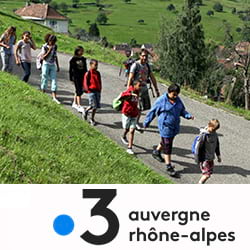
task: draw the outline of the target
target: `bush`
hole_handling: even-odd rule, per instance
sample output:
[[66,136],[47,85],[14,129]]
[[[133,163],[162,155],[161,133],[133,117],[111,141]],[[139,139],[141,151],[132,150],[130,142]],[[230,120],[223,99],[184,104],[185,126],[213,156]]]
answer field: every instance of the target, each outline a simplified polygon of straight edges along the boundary
[[223,12],[223,5],[220,3],[218,2],[214,4],[213,9],[218,12]]
[[208,11],[207,12],[208,17],[209,16],[213,16],[214,15],[214,11],[210,10]]
[[104,12],[100,12],[102,13],[99,13],[96,19],[97,23],[99,23],[101,25],[105,25],[107,23],[108,19],[105,13]]
[[237,27],[236,30],[236,32],[240,33],[242,30],[240,27]]
[[141,19],[137,21],[139,24],[144,24],[144,21],[145,20]]
[[172,4],[171,4],[167,6],[167,10],[170,11],[174,11],[176,9],[174,5]]

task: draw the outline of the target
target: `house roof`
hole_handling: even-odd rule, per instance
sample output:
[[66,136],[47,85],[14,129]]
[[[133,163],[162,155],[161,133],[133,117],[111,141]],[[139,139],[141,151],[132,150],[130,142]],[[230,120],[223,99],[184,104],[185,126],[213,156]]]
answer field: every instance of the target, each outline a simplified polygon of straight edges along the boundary
[[63,20],[67,20],[67,17],[66,17],[58,12],[50,6],[47,4],[31,4],[31,5],[24,7],[15,11],[16,14],[23,17],[31,17],[41,19],[50,19]]

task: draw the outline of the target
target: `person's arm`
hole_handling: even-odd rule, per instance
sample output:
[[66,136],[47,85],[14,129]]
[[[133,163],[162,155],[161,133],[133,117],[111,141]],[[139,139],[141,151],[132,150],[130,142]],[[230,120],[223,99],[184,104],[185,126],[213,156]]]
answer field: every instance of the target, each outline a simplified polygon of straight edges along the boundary
[[160,108],[161,102],[162,99],[160,98],[158,98],[151,109],[147,114],[143,124],[144,128],[150,127],[149,126],[150,124],[156,116],[157,115]]
[[156,92],[156,96],[159,97],[160,95],[160,94],[157,83],[156,79],[153,73],[154,72],[150,72],[150,78],[153,84],[154,88]]
[[42,49],[43,54],[42,59],[43,60],[44,60],[48,57],[51,52],[53,48],[53,46],[48,46],[48,48],[46,51],[45,46],[43,46]]
[[30,40],[31,48],[34,50],[38,49],[37,48],[35,43],[33,39],[32,38],[31,36]]
[[0,39],[0,46],[4,47],[8,49],[10,48],[10,46],[4,43],[4,35],[2,35]]
[[127,89],[132,85],[134,77],[134,73],[132,72],[130,72],[129,75],[128,80]]
[[219,139],[217,137],[217,143],[215,152],[219,163],[220,162],[223,160],[221,160],[220,147]]
[[74,67],[73,59],[71,59],[69,63],[69,77],[70,81],[74,81],[73,73],[74,69],[73,71]]
[[20,57],[19,57],[18,53],[20,50],[20,46],[21,48],[20,43],[20,41],[16,46],[14,52],[14,54],[17,66],[18,65],[22,64],[21,63]]
[[181,102],[182,107],[182,111],[181,111],[180,115],[186,119],[190,119],[194,120],[194,116],[193,116],[188,112],[186,110],[184,105],[180,99],[179,99]]
[[57,72],[61,71],[60,70],[58,58],[56,55],[55,59],[57,67]]

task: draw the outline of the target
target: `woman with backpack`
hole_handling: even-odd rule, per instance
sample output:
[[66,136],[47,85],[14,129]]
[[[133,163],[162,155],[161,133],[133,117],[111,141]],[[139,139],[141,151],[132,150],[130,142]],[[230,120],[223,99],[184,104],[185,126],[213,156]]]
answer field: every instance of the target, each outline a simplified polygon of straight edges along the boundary
[[13,26],[11,26],[1,35],[0,40],[0,50],[2,62],[2,71],[10,72],[11,73],[13,69],[14,62],[14,58],[13,47],[16,41],[16,28]]

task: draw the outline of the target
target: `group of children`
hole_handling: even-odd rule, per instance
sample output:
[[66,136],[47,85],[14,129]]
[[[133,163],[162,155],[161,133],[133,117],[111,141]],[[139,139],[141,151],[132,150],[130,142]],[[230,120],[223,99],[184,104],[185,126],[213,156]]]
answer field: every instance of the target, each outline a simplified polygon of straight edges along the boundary
[[[180,88],[176,83],[169,86],[168,92],[160,96],[156,81],[150,68],[147,63],[147,53],[145,50],[140,53],[141,59],[132,65],[129,76],[127,89],[121,95],[120,99],[122,102],[122,124],[124,131],[121,137],[122,142],[127,145],[127,153],[134,154],[132,149],[135,131],[138,126],[138,121],[142,110],[149,110],[143,123],[143,130],[149,127],[153,119],[158,115],[158,124],[161,140],[159,144],[152,154],[154,158],[161,162],[165,162],[167,174],[176,178],[177,174],[171,161],[171,157],[174,138],[179,132],[181,116],[187,119],[195,119],[192,115],[186,111],[183,103],[179,96]],[[89,121],[92,126],[96,125],[95,117],[96,111],[100,106],[102,83],[97,60],[91,59],[88,71],[83,47],[79,46],[75,49],[74,55],[69,62],[69,77],[75,86],[75,95],[73,99],[72,107],[82,114],[84,119],[87,120],[89,112],[92,111]],[[16,41],[16,28],[11,26],[4,33],[0,38],[0,49],[3,66],[2,71],[12,72],[13,68],[13,60],[16,59],[16,64],[22,66],[24,73],[22,80],[27,82],[31,72],[31,49],[35,50],[36,46],[29,31],[23,32],[21,39],[13,49]],[[221,161],[218,136],[216,131],[220,126],[219,120],[214,119],[208,122],[208,126],[200,131],[203,135],[200,145],[200,152],[198,160],[202,173],[199,183],[205,183],[212,173],[214,166],[214,156],[216,152],[219,162]],[[56,36],[48,33],[45,37],[45,42],[39,55],[42,64],[41,83],[41,90],[45,92],[49,80],[51,80],[51,88],[53,100],[60,105],[56,95],[57,87],[57,73],[60,69],[57,54]],[[154,85],[158,98],[151,109],[151,107],[146,85],[148,76],[150,77]],[[89,104],[85,109],[81,104],[81,97],[84,92],[88,94]],[[160,155],[162,151],[164,158]]]

